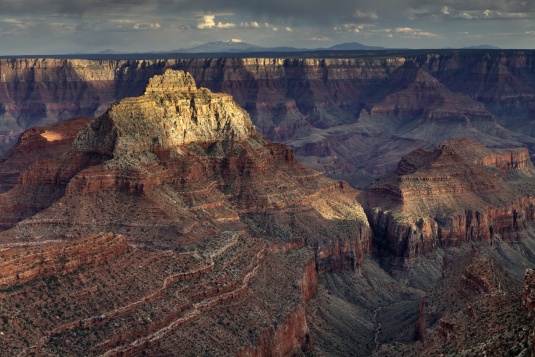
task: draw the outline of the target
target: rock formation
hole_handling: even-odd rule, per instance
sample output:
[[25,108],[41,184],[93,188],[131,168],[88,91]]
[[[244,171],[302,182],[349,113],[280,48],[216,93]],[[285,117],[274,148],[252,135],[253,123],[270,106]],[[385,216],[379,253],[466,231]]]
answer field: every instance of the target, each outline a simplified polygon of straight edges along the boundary
[[367,196],[368,216],[380,249],[407,262],[440,246],[449,246],[476,240],[490,242],[497,236],[503,239],[515,240],[526,226],[535,219],[534,202],[532,196],[535,189],[533,182],[534,169],[526,149],[489,149],[474,141],[465,139],[458,139],[444,143],[431,152],[419,149],[401,159],[394,174],[386,176],[373,185]]
[[0,281],[0,285],[5,286],[15,283],[21,284],[36,277],[51,275],[72,273],[77,270],[82,266],[86,267],[105,263],[126,252],[129,247],[124,237],[111,234],[99,234],[75,241],[71,243],[61,243],[34,249],[7,249],[2,252],[2,264],[0,267],[0,274],[2,278]]
[[[478,63],[489,61],[465,53],[460,58],[415,56],[407,58],[304,60],[248,59],[140,61],[2,60],[0,95],[7,104],[0,112],[11,124],[16,117],[21,129],[55,115],[103,113],[89,124],[85,118],[28,130],[0,164],[0,186],[3,190],[0,211],[0,349],[11,355],[244,355],[384,355],[497,354],[505,351],[528,352],[532,324],[522,306],[522,279],[526,267],[533,267],[534,172],[529,153],[530,138],[502,128],[503,113],[510,109],[519,114],[529,106],[529,85],[519,86],[518,94],[500,84],[500,98],[473,95],[475,87],[453,87],[447,75],[474,82],[460,66],[467,57],[478,81],[486,73]],[[255,122],[261,132],[291,143],[302,160],[312,166],[328,168],[330,174],[351,177],[357,167],[377,175],[399,161],[396,170],[376,181],[366,194],[298,163],[292,148],[266,140],[252,127]],[[504,64],[488,76],[499,82],[530,78],[529,55],[520,61],[510,54],[492,55]],[[447,140],[431,151],[428,146],[461,134],[495,146],[490,148],[468,139]],[[211,92],[227,91],[252,114],[252,121],[230,96]],[[165,70],[169,68],[188,68],[192,74]],[[54,90],[54,85],[72,88],[73,92]],[[413,344],[415,325],[421,341]],[[529,304],[529,292],[524,294],[524,305]]]
[[522,302],[524,307],[528,310],[529,314],[535,317],[534,313],[535,309],[535,271],[532,269],[527,269],[525,273],[524,283],[524,287],[522,297]]
[[0,161],[0,175],[2,179],[0,181],[0,192],[5,192],[14,187],[21,172],[35,162],[44,160],[53,157],[60,156],[71,148],[72,143],[80,131],[91,122],[92,118],[88,117],[75,117],[52,125],[40,127],[34,127],[28,130],[21,135],[17,144],[12,150],[8,151]]
[[[311,342],[305,317],[307,302],[317,294],[317,273],[344,269],[356,271],[371,248],[371,232],[363,209],[356,201],[362,193],[297,163],[291,148],[270,142],[256,133],[247,113],[238,107],[230,96],[198,88],[190,75],[179,71],[170,71],[151,79],[143,95],[118,101],[107,112],[83,127],[67,152],[58,149],[48,161],[32,161],[21,148],[28,140],[22,140],[13,150],[29,166],[17,176],[17,185],[1,195],[5,204],[0,210],[4,231],[0,233],[0,292],[3,301],[0,349],[10,354],[65,355],[160,355],[180,353],[184,355],[289,355],[297,349],[310,350]],[[60,137],[59,131],[43,129],[51,137]]]
[[168,68],[188,70],[199,84],[216,92],[228,92],[250,115],[259,132],[271,139],[291,145],[301,160],[311,167],[324,171],[330,176],[349,180],[355,186],[367,187],[376,176],[392,170],[402,156],[419,147],[434,147],[443,141],[462,136],[476,139],[485,145],[525,145],[533,152],[534,144],[532,123],[535,93],[532,75],[535,57],[532,51],[452,51],[436,53],[403,51],[390,57],[340,58],[311,59],[237,58],[138,60],[6,59],[0,61],[0,137],[6,148],[13,144],[20,133],[32,126],[46,124],[78,115],[102,115],[116,99],[140,95],[153,75],[162,73]]

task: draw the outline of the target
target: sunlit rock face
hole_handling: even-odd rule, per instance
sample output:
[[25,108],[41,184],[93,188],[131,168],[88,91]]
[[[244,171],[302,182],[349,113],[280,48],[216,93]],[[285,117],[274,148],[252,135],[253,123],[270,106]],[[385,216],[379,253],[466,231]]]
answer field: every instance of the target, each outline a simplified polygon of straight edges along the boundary
[[491,242],[497,235],[502,239],[516,240],[535,219],[535,208],[533,179],[535,171],[526,148],[496,149],[487,148],[475,141],[466,139],[455,139],[444,143],[434,150],[416,150],[403,158],[394,172],[375,183],[367,194],[368,214],[377,241],[383,249],[407,262],[440,246],[460,245],[464,242],[479,241]]
[[[306,319],[306,303],[316,295],[319,272],[358,271],[371,247],[371,232],[362,206],[356,201],[363,193],[298,163],[290,147],[269,141],[256,132],[247,113],[236,105],[230,96],[197,88],[190,74],[170,70],[150,80],[142,96],[120,100],[93,122],[80,119],[28,130],[11,153],[26,165],[11,173],[16,183],[2,193],[0,252],[1,333],[0,348],[10,354],[63,355],[244,355],[287,355],[311,349],[311,339]],[[24,147],[50,151],[47,160]],[[66,127],[79,132],[75,138]],[[39,306],[41,313],[35,314],[33,306]],[[70,143],[68,148],[55,145]]]
[[483,50],[411,54],[387,57],[304,59],[256,58],[225,58],[157,60],[101,60],[13,59],[0,61],[0,141],[5,149],[14,144],[19,134],[30,126],[47,124],[77,115],[101,116],[117,99],[143,94],[150,78],[162,74],[169,68],[189,71],[200,87],[231,94],[236,102],[248,112],[258,131],[272,140],[289,144],[302,162],[333,177],[348,180],[355,187],[368,187],[375,177],[393,169],[402,156],[420,147],[431,148],[446,140],[459,137],[470,137],[486,145],[525,145],[534,153],[532,120],[535,106],[533,79],[534,56],[532,51],[488,51]]

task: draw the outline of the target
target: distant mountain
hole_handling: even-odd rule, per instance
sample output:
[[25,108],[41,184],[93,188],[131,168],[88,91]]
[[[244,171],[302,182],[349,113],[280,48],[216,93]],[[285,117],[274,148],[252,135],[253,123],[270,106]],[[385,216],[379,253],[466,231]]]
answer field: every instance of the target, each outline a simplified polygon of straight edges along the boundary
[[228,41],[218,41],[210,42],[197,46],[191,48],[175,50],[171,52],[194,53],[217,53],[240,52],[258,52],[264,50],[265,48],[247,43],[236,39],[233,39]]
[[351,42],[347,43],[344,43],[333,46],[328,48],[328,50],[386,50],[387,48],[379,46],[372,46],[364,45],[360,43],[356,42]]
[[120,54],[124,52],[119,52],[112,49],[107,49],[97,52],[97,54]]
[[484,44],[486,45],[477,45],[473,46],[463,47],[463,49],[500,49],[502,48],[490,45]]
[[311,49],[307,48],[299,48],[282,46],[276,47],[264,47],[251,44],[238,40],[233,39],[228,41],[217,41],[211,42],[190,48],[182,48],[171,52],[176,53],[235,53],[258,52],[293,52],[323,50],[387,50],[388,48],[377,46],[368,46],[355,42],[339,44],[328,48],[315,48]]

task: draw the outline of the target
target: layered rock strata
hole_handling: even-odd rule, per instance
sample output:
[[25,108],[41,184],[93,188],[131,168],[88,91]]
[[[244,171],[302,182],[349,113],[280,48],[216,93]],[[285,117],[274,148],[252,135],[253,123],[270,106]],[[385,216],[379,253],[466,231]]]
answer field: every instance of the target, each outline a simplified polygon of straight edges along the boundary
[[458,245],[464,242],[479,240],[491,243],[497,237],[508,240],[516,240],[535,218],[533,195],[533,169],[527,149],[488,149],[474,141],[462,139],[446,142],[433,151],[416,150],[402,159],[394,173],[378,181],[367,194],[368,216],[379,246],[393,256],[409,261],[440,246]]
[[8,151],[0,161],[0,193],[5,192],[11,189],[16,185],[19,175],[34,162],[45,160],[52,157],[56,157],[61,155],[69,150],[74,140],[80,131],[91,122],[92,118],[88,117],[76,117],[51,125],[34,127],[28,130],[21,135],[18,142],[14,148]]
[[532,269],[527,269],[525,273],[524,284],[522,299],[523,306],[528,310],[530,315],[534,316],[535,306],[535,271]]
[[15,283],[21,284],[36,277],[59,274],[66,274],[77,270],[82,266],[87,266],[103,264],[112,260],[126,252],[129,248],[125,238],[122,236],[116,236],[112,234],[100,234],[79,240],[73,243],[58,243],[42,249],[27,250],[18,248],[6,249],[2,251],[2,262],[0,268],[0,286],[4,286]]
[[445,140],[461,136],[474,138],[486,145],[527,145],[532,152],[534,147],[532,120],[535,92],[533,73],[534,56],[532,51],[443,51],[439,53],[403,53],[390,57],[302,59],[256,58],[234,58],[143,60],[6,59],[0,60],[0,124],[0,136],[6,148],[13,144],[20,133],[31,126],[46,124],[78,115],[101,115],[115,100],[142,94],[151,76],[164,73],[167,68],[188,70],[199,84],[212,90],[230,93],[249,114],[260,132],[271,139],[291,144],[302,161],[335,177],[349,179],[354,186],[367,186],[375,176],[390,171],[402,156],[419,147],[433,147]]
[[[296,349],[309,350],[311,342],[305,317],[306,302],[316,294],[318,272],[341,269],[357,269],[371,246],[371,232],[362,207],[356,201],[362,193],[299,164],[290,148],[270,142],[257,134],[246,112],[238,108],[230,96],[197,88],[191,76],[183,72],[170,71],[151,80],[143,96],[121,100],[80,132],[69,150],[49,160],[34,162],[18,176],[16,186],[1,196],[6,204],[0,211],[5,230],[0,234],[5,259],[2,314],[7,319],[2,328],[2,350],[11,354],[132,356],[176,354],[191,355],[291,355]],[[34,316],[33,305],[46,312]],[[101,255],[91,254],[102,244]],[[16,314],[23,319],[14,324]]]

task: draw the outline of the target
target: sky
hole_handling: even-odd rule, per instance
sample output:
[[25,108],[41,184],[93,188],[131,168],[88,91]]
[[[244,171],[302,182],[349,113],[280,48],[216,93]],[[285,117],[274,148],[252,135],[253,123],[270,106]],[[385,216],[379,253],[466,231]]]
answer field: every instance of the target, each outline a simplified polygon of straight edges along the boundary
[[0,55],[35,55],[81,53],[96,53],[101,51],[134,52],[168,51],[196,46],[207,42],[237,40],[265,47],[286,46],[305,48],[319,48],[347,42],[357,42],[368,45],[403,48],[457,48],[476,45],[492,45],[502,48],[535,49],[535,0],[298,0],[40,0],[0,0]]

